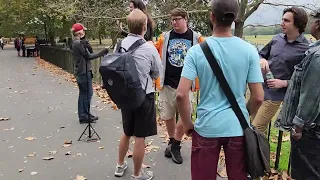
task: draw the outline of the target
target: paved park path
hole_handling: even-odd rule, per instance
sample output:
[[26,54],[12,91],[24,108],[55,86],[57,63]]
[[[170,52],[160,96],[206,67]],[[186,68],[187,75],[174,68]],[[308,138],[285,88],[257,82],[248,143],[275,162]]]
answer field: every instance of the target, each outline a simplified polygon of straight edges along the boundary
[[[37,68],[37,61],[33,58],[25,58],[17,57],[14,48],[8,48],[0,52],[0,117],[10,117],[9,121],[0,121],[0,180],[73,180],[78,175],[84,176],[89,180],[120,179],[129,179],[133,172],[132,159],[128,159],[129,167],[124,177],[120,178],[114,177],[114,172],[117,156],[118,146],[118,141],[122,131],[120,112],[108,107],[102,110],[99,110],[105,106],[98,97],[94,96],[92,103],[94,107],[92,111],[94,115],[100,116],[100,120],[94,126],[96,130],[102,139],[98,142],[93,142],[89,143],[81,141],[77,141],[86,125],[79,125],[76,112],[77,106],[78,88],[70,82],[65,81],[64,77],[52,75],[45,69],[41,68]],[[163,152],[166,146],[161,137],[163,130],[159,128],[159,135],[147,139],[148,142],[152,141],[152,145],[161,147],[157,152],[152,151],[145,158],[144,163],[150,165],[155,175],[155,180],[190,180],[190,142],[184,143],[182,151],[184,162],[181,166],[173,163],[171,159],[165,159]],[[63,147],[65,140],[72,140],[70,147]],[[50,157],[51,155],[55,158],[51,160],[43,160],[44,157]],[[65,155],[67,151],[72,151],[70,156]],[[31,141],[25,139],[31,137],[36,139]],[[31,176],[32,171],[37,173]],[[53,150],[52,155],[48,153]]]

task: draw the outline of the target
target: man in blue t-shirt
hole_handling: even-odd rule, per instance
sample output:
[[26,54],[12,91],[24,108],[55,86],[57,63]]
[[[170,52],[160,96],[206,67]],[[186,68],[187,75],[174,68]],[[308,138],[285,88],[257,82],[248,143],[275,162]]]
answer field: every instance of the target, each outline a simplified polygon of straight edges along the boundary
[[[247,180],[247,173],[245,163],[245,141],[242,128],[237,117],[233,111],[230,104],[220,86],[218,81],[211,68],[199,44],[195,45],[189,50],[185,59],[180,82],[177,91],[177,103],[186,134],[192,133],[192,156],[191,165],[192,179],[216,179],[216,170],[221,146],[223,146],[226,157],[227,171],[229,179]],[[213,35],[205,40],[215,56],[229,84],[244,115],[249,123],[249,115],[255,113],[258,109],[263,101],[264,94],[262,86],[263,79],[260,64],[260,59],[257,51],[253,46],[241,39],[232,35],[231,26],[237,15],[239,7],[236,0],[216,0],[212,2],[211,20],[213,25]],[[198,76],[200,83],[200,102],[197,111],[198,117],[194,124],[191,120],[188,94],[193,80]],[[245,92],[246,92],[247,82],[251,93],[251,97],[246,105]]]

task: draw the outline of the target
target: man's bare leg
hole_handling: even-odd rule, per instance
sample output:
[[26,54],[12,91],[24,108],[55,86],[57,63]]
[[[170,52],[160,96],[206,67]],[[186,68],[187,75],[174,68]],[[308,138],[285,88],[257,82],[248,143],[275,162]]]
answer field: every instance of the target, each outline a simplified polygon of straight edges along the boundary
[[142,138],[135,137],[135,142],[133,154],[134,170],[134,176],[140,176],[142,165],[144,157],[145,151],[145,140],[146,139]]
[[[170,139],[172,139],[171,141],[172,141],[174,137],[175,135],[175,133],[176,123],[174,118],[168,120],[164,120],[166,125],[167,131]],[[169,142],[171,143],[173,142]]]
[[118,162],[116,167],[115,176],[117,177],[121,177],[123,176],[125,171],[127,168],[128,167],[127,162],[124,161],[124,159],[128,150],[129,146],[129,142],[131,137],[129,136],[127,136],[123,133],[122,137],[121,137],[119,145]]
[[130,136],[126,136],[123,132],[123,134],[120,140],[119,147],[118,161],[118,165],[120,165],[120,166],[124,164],[124,160],[129,147],[129,142],[131,137]]

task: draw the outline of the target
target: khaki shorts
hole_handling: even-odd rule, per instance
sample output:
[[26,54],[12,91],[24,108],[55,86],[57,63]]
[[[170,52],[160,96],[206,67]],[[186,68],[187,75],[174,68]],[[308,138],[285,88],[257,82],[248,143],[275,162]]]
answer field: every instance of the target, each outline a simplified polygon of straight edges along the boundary
[[[159,104],[160,116],[162,120],[166,120],[173,119],[175,116],[177,111],[176,96],[176,89],[174,89],[169,86],[163,86],[163,87],[159,92]],[[190,116],[193,110],[193,98],[194,100],[193,92],[190,91],[189,94],[189,98],[191,107],[190,114]]]

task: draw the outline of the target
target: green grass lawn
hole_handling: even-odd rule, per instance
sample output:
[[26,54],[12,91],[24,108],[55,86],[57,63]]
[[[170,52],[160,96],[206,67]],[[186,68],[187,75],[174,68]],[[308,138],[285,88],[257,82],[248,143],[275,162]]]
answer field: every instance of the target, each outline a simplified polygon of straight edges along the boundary
[[[274,35],[258,35],[256,39],[255,36],[251,35],[253,36],[244,36],[245,40],[246,40],[252,43],[261,44],[266,45],[269,41],[270,43],[270,41]],[[305,37],[309,39],[313,37],[309,34],[306,34]],[[314,38],[313,39],[314,41]]]

